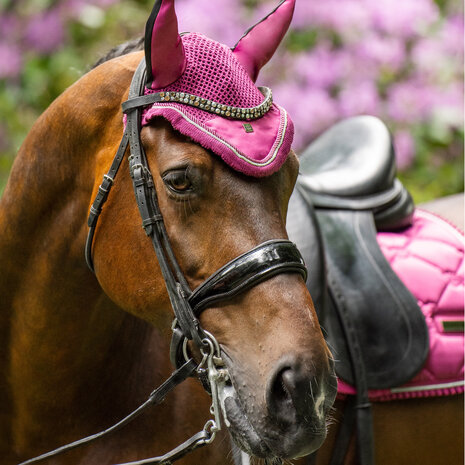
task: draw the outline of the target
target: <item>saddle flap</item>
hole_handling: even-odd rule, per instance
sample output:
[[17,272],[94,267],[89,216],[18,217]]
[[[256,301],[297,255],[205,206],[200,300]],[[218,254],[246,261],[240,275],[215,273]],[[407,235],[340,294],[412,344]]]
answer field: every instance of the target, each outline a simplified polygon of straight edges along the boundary
[[316,212],[324,246],[330,296],[330,309],[324,312],[322,323],[328,333],[328,339],[335,353],[337,374],[343,379],[352,384],[357,384],[355,363],[363,363],[368,388],[381,389],[403,384],[413,377],[421,368],[425,361],[428,353],[428,332],[424,317],[416,301],[394,272],[380,250],[376,237],[376,230],[371,212],[338,211],[317,209]]

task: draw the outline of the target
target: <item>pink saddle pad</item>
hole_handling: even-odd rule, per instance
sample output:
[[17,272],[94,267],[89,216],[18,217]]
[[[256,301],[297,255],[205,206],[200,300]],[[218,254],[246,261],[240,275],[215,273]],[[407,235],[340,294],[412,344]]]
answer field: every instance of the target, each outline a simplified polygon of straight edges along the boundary
[[[395,271],[416,299],[424,314],[429,331],[430,351],[427,360],[419,373],[407,384],[387,389],[369,391],[370,399],[375,401],[458,394],[464,392],[464,334],[463,330],[464,312],[464,236],[459,230],[438,216],[421,210],[416,210],[412,226],[402,232],[378,233],[378,242],[385,256]],[[355,394],[355,388],[339,379],[338,393],[343,396]]]

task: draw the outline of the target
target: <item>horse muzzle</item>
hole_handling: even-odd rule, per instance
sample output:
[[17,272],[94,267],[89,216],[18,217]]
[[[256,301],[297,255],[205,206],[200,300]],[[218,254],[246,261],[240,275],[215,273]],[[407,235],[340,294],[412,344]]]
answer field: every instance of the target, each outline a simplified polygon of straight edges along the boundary
[[224,357],[232,382],[223,386],[220,393],[221,405],[226,424],[237,445],[247,453],[262,458],[272,458],[293,459],[310,454],[321,446],[326,436],[328,415],[337,391],[337,384],[332,361],[330,361],[330,369],[323,375],[316,375],[311,364],[297,356],[286,356],[280,360],[272,371],[265,386],[252,388],[241,370],[235,370],[234,365],[228,357]]

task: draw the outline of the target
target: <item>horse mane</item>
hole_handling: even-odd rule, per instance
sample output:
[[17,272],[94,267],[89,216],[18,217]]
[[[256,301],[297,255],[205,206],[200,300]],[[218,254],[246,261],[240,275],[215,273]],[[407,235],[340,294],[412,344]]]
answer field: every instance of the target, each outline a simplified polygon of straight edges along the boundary
[[137,51],[140,51],[144,49],[144,37],[139,38],[131,40],[122,44],[118,45],[110,50],[106,55],[102,57],[93,65],[91,69],[93,69],[109,60]]

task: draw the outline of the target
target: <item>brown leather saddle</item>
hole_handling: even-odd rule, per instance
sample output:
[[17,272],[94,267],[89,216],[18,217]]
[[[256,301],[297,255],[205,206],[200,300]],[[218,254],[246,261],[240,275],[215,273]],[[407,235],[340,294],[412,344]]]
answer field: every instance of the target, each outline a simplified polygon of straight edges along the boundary
[[371,419],[368,389],[383,389],[401,385],[411,379],[421,368],[428,354],[428,332],[423,315],[415,299],[396,275],[380,250],[376,238],[377,231],[402,229],[409,226],[414,208],[412,198],[396,177],[395,158],[390,134],[385,125],[376,117],[360,116],[342,121],[320,136],[300,157],[300,173],[295,190],[290,201],[287,226],[290,239],[297,244],[308,267],[307,285],[314,301],[321,325],[336,361],[336,371],[339,377],[356,386],[358,393],[355,401],[359,441],[363,446],[360,461],[364,464],[373,463],[373,451],[366,445],[372,443]]

